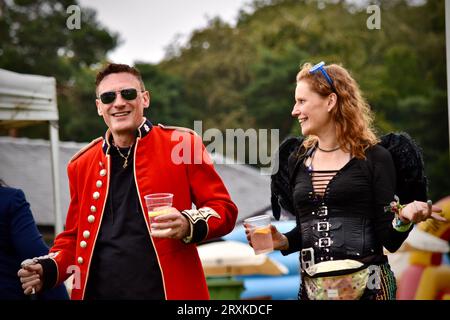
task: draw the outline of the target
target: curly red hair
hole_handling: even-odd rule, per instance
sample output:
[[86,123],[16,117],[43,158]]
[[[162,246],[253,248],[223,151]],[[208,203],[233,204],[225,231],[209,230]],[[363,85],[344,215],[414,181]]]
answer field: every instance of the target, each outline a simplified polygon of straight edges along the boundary
[[[358,159],[365,159],[365,150],[379,142],[373,127],[373,122],[374,116],[368,104],[363,97],[358,85],[347,70],[341,66],[336,64],[332,64],[324,67],[333,82],[335,92],[321,72],[309,73],[312,66],[309,62],[303,65],[296,78],[297,82],[301,81],[305,81],[309,84],[311,89],[323,97],[327,97],[334,92],[338,96],[336,105],[331,111],[331,116],[336,125],[336,133],[338,142],[344,151],[349,152]],[[316,144],[318,137],[311,135],[306,138],[303,144],[307,149]]]

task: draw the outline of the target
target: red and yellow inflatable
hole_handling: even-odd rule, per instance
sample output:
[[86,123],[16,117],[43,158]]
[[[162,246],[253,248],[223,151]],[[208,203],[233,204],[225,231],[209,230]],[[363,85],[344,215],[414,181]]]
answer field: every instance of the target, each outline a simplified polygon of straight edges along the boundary
[[[415,248],[412,243],[409,258],[409,265],[402,273],[399,278],[397,294],[397,299],[404,300],[431,300],[440,299],[450,300],[450,266],[442,264],[443,253],[439,252],[427,251]],[[417,225],[418,231],[421,231],[448,242],[450,241],[450,195],[435,204],[443,209],[442,215],[447,218],[448,222],[441,222],[433,219],[429,219]],[[408,247],[408,239],[406,244]]]

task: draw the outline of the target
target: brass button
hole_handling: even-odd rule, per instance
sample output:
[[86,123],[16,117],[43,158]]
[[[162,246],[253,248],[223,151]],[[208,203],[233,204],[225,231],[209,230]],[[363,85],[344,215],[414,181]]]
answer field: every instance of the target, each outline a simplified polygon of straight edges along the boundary
[[83,240],[83,241],[80,242],[80,247],[85,248],[87,247],[87,242]]
[[96,191],[96,192],[93,193],[93,197],[96,201],[100,196],[100,193]]
[[87,230],[86,229],[83,233],[83,237],[86,239],[88,239],[90,236],[90,232]]
[[104,177],[106,174],[106,169],[102,169],[101,171],[100,169],[100,176]]
[[96,183],[97,188],[101,188],[103,184],[101,180],[98,180]]
[[78,257],[78,259],[77,260],[79,264],[83,264],[84,260],[82,257]]
[[98,210],[96,208],[93,204],[90,208],[90,211],[94,213]]
[[89,215],[88,217],[88,221],[89,223],[93,223],[95,221],[95,217],[93,215]]

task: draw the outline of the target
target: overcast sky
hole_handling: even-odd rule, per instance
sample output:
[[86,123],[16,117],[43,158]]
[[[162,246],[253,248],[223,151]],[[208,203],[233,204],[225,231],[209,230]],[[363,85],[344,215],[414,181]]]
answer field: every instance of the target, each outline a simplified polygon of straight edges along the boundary
[[91,7],[97,11],[97,19],[111,31],[119,33],[122,44],[109,54],[109,59],[115,62],[131,64],[137,60],[145,62],[157,63],[164,58],[164,48],[172,42],[177,36],[181,36],[180,40],[185,41],[193,30],[207,25],[208,18],[219,16],[224,20],[231,23],[235,23],[239,10],[252,1],[248,0],[128,0],[122,1],[100,0],[79,0],[81,7]]

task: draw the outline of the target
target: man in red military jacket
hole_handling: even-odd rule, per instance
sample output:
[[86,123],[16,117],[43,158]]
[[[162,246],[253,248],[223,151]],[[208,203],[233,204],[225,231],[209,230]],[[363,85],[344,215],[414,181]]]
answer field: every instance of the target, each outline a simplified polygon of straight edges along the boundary
[[[52,287],[62,282],[75,272],[74,284],[71,295],[72,299],[208,299],[209,295],[201,263],[196,248],[196,242],[225,235],[233,229],[237,216],[237,210],[220,178],[216,172],[199,136],[189,129],[154,126],[143,115],[144,108],[149,107],[150,97],[149,92],[145,90],[139,71],[126,65],[110,64],[97,75],[96,86],[98,115],[102,116],[109,129],[104,136],[93,141],[74,156],[68,166],[71,200],[66,222],[65,231],[57,236],[49,256],[35,260],[34,264],[27,265],[18,272],[26,294]],[[157,223],[150,224],[144,200],[146,194],[165,192],[174,194],[173,207],[169,213],[157,217]]]

